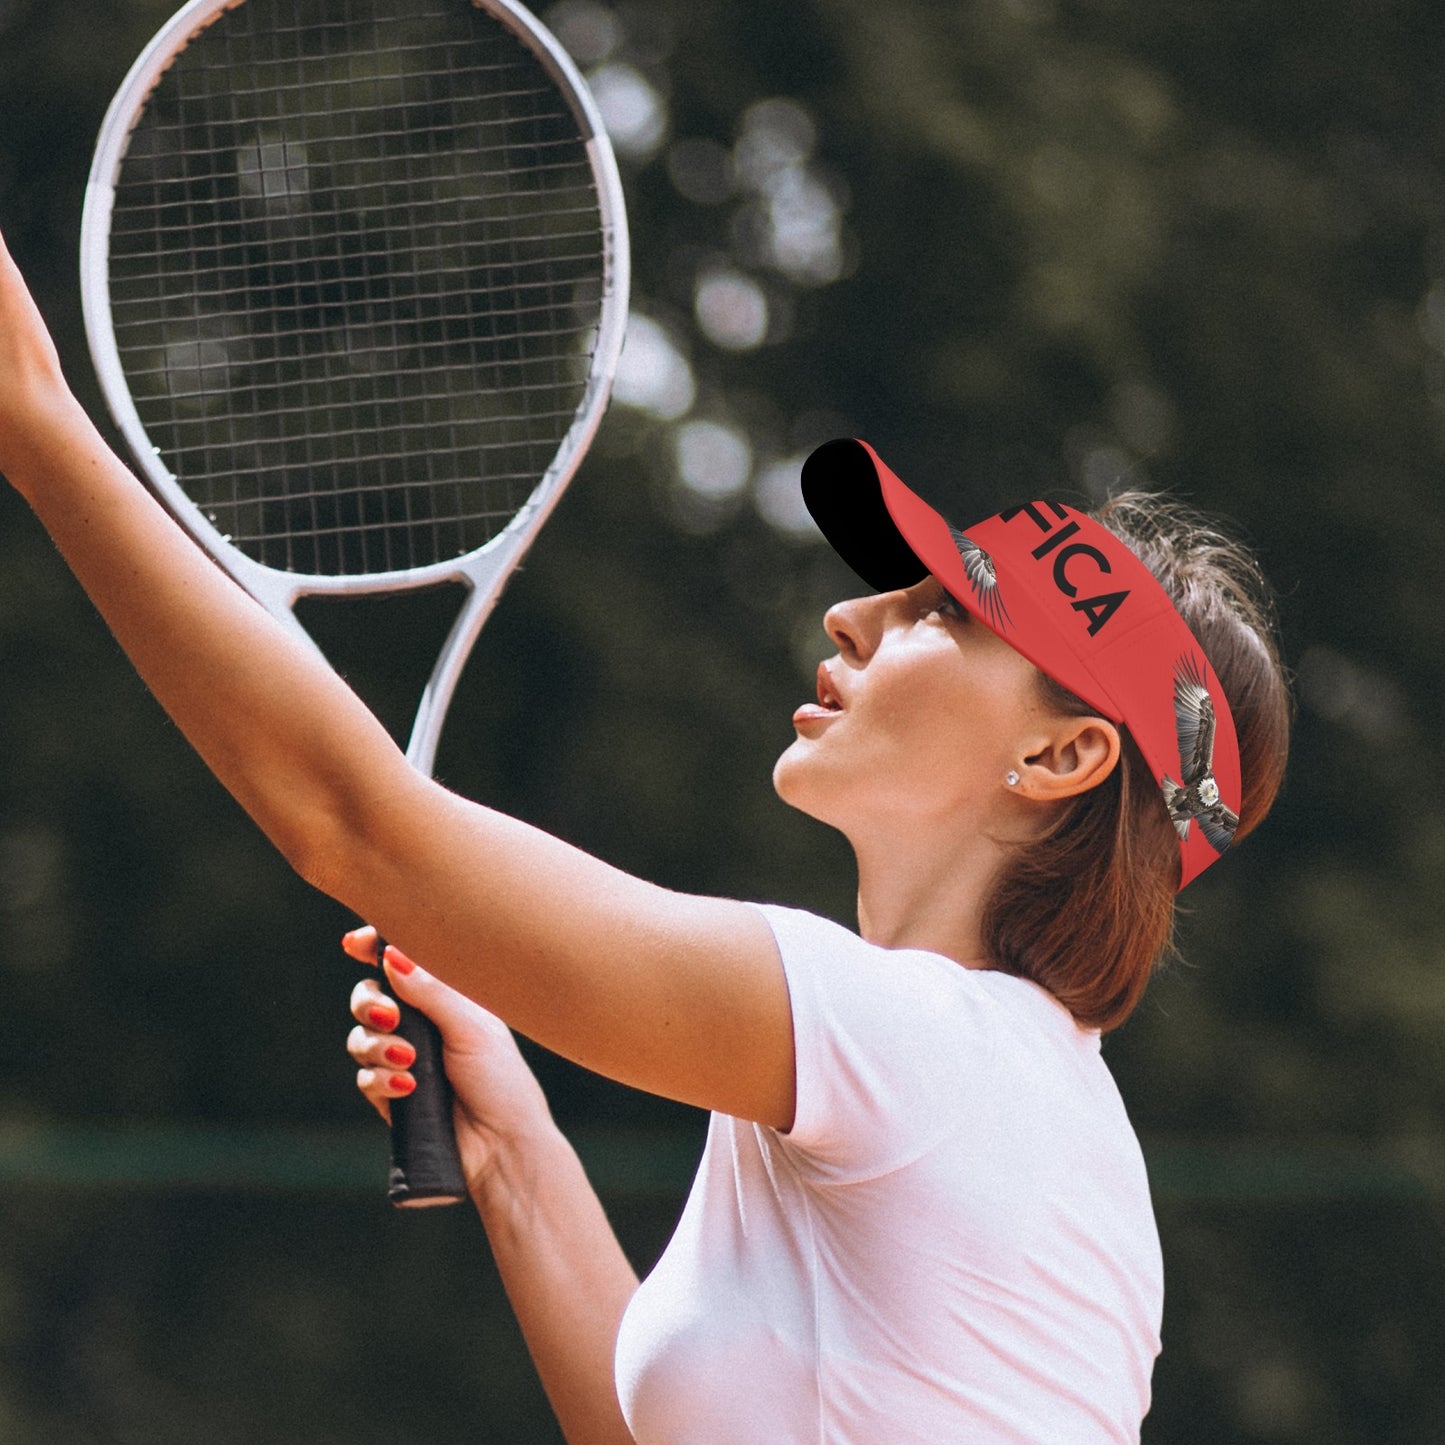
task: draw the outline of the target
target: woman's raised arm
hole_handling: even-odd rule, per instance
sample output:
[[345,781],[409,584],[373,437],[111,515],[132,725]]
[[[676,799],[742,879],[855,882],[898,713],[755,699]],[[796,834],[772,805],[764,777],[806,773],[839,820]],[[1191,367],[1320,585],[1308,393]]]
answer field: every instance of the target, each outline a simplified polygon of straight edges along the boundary
[[631,877],[525,824],[459,798],[412,770],[389,736],[341,680],[210,562],[112,452],[66,386],[52,342],[17,269],[0,239],[0,470],[26,498],[150,688],[210,767],[303,877],[352,908],[430,970],[542,1044],[600,1073],[665,1096],[778,1126],[791,1123],[794,1087],[791,1019],[785,982],[768,927],[757,911],[739,903],[676,894]]

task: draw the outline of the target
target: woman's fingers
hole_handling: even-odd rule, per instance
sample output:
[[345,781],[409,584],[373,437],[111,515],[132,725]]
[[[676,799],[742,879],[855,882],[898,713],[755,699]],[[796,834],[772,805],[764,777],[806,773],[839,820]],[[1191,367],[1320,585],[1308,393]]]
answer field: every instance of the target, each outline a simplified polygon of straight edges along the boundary
[[407,1072],[382,1069],[363,1068],[358,1070],[356,1080],[358,1089],[377,1111],[383,1120],[390,1124],[390,1100],[407,1097],[416,1087],[414,1077]]
[[353,1059],[359,1064],[356,1079],[358,1089],[377,1110],[383,1119],[390,1123],[390,1100],[409,1096],[417,1088],[415,1079],[406,1066],[414,1061],[415,1053],[411,1046],[396,1036],[381,1034],[357,1024],[348,1036],[347,1047]]
[[358,1065],[379,1069],[408,1070],[415,1061],[416,1051],[408,1041],[393,1034],[381,1033],[358,1024],[351,1030],[347,1040],[347,1051]]
[[359,981],[353,989],[350,998],[350,1011],[357,1022],[380,1032],[389,1033],[394,1031],[401,1016],[397,1002],[384,993],[377,979],[368,978]]
[[405,1097],[413,1092],[416,1086],[414,1077],[405,1071],[366,1068],[358,1070],[357,1086],[373,1103],[379,1106],[381,1102],[396,1098]]
[[390,1118],[389,1100],[408,1096],[416,1087],[415,1079],[408,1069],[415,1059],[415,1048],[393,1032],[399,1018],[397,1004],[383,993],[376,979],[363,979],[351,992],[351,1012],[358,1021],[347,1036],[347,1051],[358,1066],[357,1087],[388,1123]]
[[[448,1049],[464,1048],[478,1037],[495,1038],[506,1033],[505,1026],[485,1009],[430,974],[392,944],[385,949],[385,971],[358,984],[352,995],[352,1013],[360,1022],[384,1030],[394,1029],[399,1010],[393,997],[381,991],[383,986],[431,1019],[441,1031]],[[348,956],[374,967],[377,937],[375,928],[364,925],[343,935],[342,946]]]
[[342,942],[343,951],[356,961],[371,965],[376,965],[376,945],[377,933],[374,927],[367,925],[352,930],[343,935]]
[[[345,933],[342,938],[342,950],[357,961],[374,966],[380,962],[377,956],[377,931],[374,926],[364,925]],[[385,952],[385,961],[399,972],[410,973],[415,967],[415,963],[406,955],[391,945],[387,945]]]

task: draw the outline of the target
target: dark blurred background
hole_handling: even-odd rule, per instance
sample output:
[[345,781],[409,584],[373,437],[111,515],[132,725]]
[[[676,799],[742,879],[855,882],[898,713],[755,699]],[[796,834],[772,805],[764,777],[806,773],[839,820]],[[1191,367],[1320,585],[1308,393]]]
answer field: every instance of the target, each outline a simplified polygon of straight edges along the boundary
[[[1308,7],[1219,0],[564,1],[544,13],[593,80],[623,161],[635,245],[635,316],[616,401],[591,458],[483,637],[450,717],[439,766],[445,780],[667,885],[796,903],[850,921],[852,868],[838,840],[775,802],[767,778],[823,647],[821,608],[852,584],[798,514],[799,457],[827,436],[858,433],[962,524],[1028,494],[1099,497],[1124,484],[1165,488],[1234,519],[1275,580],[1301,708],[1288,785],[1269,826],[1186,894],[1181,955],[1105,1050],[1146,1144],[1165,1247],[1169,1292],[1148,1445],[1445,1442],[1444,812],[1438,798],[1445,527],[1445,23],[1428,0],[1319,0]],[[351,1088],[341,912],[291,877],[150,701],[22,504],[0,501],[0,881],[6,1062],[0,1098],[0,1439],[28,1442],[556,1441],[473,1217],[463,1210],[400,1217],[382,1199],[384,1141]],[[74,384],[102,412],[81,329],[75,256],[89,154],[106,104],[170,0],[0,0],[0,222],[57,333]],[[666,1241],[701,1135],[697,1117],[538,1060],[559,1116],[577,1136],[629,1248],[644,1269]],[[379,654],[339,660],[385,717],[404,718],[445,621],[435,605],[367,604]],[[340,646],[334,616],[310,619]]]

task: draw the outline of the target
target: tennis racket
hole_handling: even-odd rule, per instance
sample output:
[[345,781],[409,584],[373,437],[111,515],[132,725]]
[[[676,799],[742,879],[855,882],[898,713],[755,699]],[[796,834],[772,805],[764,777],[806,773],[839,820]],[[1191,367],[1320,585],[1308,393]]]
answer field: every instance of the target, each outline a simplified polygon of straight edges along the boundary
[[[82,224],[81,283],[88,342],[110,411],[147,480],[198,543],[283,625],[316,647],[292,610],[304,595],[367,596],[461,582],[467,593],[419,703],[406,755],[430,775],[444,715],[472,644],[507,580],[579,465],[604,412],[625,329],[629,268],[619,173],[594,103],[568,55],[526,9],[510,0],[191,0],[163,27],[133,66],[106,114],[91,169]],[[393,1104],[391,1200],[408,1206],[465,1198],[436,1030],[409,1009],[401,1030],[417,1049],[415,1093]]]

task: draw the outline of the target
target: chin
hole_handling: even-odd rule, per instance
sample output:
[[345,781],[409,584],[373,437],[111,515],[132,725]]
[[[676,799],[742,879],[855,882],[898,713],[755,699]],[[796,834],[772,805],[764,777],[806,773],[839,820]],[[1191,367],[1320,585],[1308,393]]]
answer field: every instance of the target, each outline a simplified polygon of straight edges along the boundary
[[775,792],[780,799],[791,806],[802,808],[799,795],[807,791],[806,779],[809,772],[804,741],[796,738],[780,755],[773,768],[772,779]]
[[797,769],[797,761],[793,756],[799,746],[796,740],[781,753],[774,766],[772,773],[772,782],[777,796],[785,802],[792,803],[790,792],[791,781]]
[[[779,756],[773,770],[772,779],[775,793],[783,802],[806,815],[831,826],[837,826],[830,813],[836,809],[838,789],[836,785],[828,787],[810,753],[807,740],[798,738]],[[835,808],[828,808],[830,798]]]

